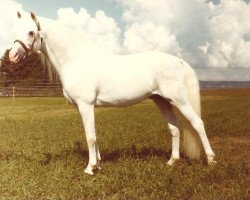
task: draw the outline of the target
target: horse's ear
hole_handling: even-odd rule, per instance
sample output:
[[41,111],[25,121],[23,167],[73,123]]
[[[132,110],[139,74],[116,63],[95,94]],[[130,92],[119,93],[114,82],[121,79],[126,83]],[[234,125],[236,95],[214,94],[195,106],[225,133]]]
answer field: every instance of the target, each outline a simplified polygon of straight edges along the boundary
[[17,13],[18,18],[21,18],[21,15],[19,11]]
[[30,12],[31,16],[32,19],[36,22],[37,21],[36,16],[33,12]]
[[36,24],[38,29],[39,32],[40,30],[40,25],[36,16],[33,12],[30,12],[31,17]]

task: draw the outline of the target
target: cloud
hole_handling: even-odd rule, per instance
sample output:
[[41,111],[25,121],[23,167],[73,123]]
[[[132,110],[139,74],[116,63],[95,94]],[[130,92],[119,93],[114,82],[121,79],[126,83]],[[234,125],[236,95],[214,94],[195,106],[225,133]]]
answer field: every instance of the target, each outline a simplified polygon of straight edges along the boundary
[[165,28],[164,26],[160,25],[156,25],[150,22],[142,24],[134,23],[130,26],[130,28],[125,32],[124,47],[128,53],[134,53],[146,50],[153,50],[157,49],[161,51],[170,51],[175,54],[181,56],[181,50],[179,46],[175,36],[171,35],[170,31]]
[[0,44],[0,57],[3,55],[6,50],[6,49],[10,48],[10,47],[14,40],[14,30],[13,32],[14,21],[17,19],[16,14],[18,10],[21,11],[23,10],[21,4],[19,4],[12,0],[0,0]]
[[[216,1],[216,4],[207,0],[156,0],[116,0],[122,8],[122,20],[125,27],[123,33],[114,18],[107,16],[103,11],[99,10],[92,17],[86,9],[82,8],[77,12],[71,8],[62,8],[57,11],[58,16],[57,21],[79,32],[84,36],[107,51],[120,54],[141,52],[148,50],[158,50],[178,56],[184,59],[195,68],[234,69],[250,69],[250,4],[242,0],[226,0]],[[14,34],[12,29],[17,9],[22,11],[22,6],[13,0],[0,0],[0,56],[12,43]]]
[[183,58],[196,68],[250,68],[250,27],[250,5],[242,0],[223,0],[219,3],[215,4],[206,0],[174,0],[160,0],[156,2],[155,0],[118,0],[123,8],[123,19],[126,24],[126,31],[124,37],[124,47],[127,52],[132,53],[147,50],[156,49],[170,53]]
[[[57,21],[81,33],[83,37],[87,38],[92,41],[97,45],[106,50],[115,53],[120,53],[121,49],[120,42],[120,29],[113,18],[107,16],[103,11],[99,10],[96,13],[94,17],[91,17],[87,10],[82,7],[78,13],[73,10],[73,8],[62,8],[57,11],[58,17]],[[14,25],[16,20],[17,20],[16,13],[18,10],[23,12],[22,5],[17,3],[13,0],[0,0],[0,37],[0,55],[3,55],[7,48],[9,48],[15,39],[15,34],[13,30]]]
[[[160,0],[156,2],[153,0],[137,0],[133,1],[119,0],[124,9],[123,20],[127,23],[127,27],[125,35],[124,45],[129,52],[131,48],[127,45],[128,41],[133,40],[133,38],[127,38],[128,33],[133,32],[134,37],[142,37],[137,33],[144,32],[143,27],[150,22],[154,28],[149,33],[145,32],[146,38],[143,38],[144,43],[142,51],[146,50],[150,50],[152,46],[160,50],[182,57],[192,64],[202,63],[203,55],[202,51],[197,47],[201,46],[208,36],[205,31],[207,29],[205,21],[208,17],[206,0],[188,0],[184,1],[180,0]],[[135,24],[142,27],[141,30],[134,30],[133,28]],[[153,40],[151,39],[152,35],[158,35],[158,41]],[[167,41],[171,41],[171,45],[166,45],[162,49],[161,43],[170,43]],[[164,30],[161,35],[157,34],[159,27]],[[197,54],[200,59],[197,61]]]
[[210,18],[208,22],[209,30],[210,44],[206,52],[207,66],[215,68],[233,68],[237,67],[246,68],[250,68],[250,63],[249,65],[250,57],[250,20],[249,22],[250,14],[250,5],[242,1],[222,0],[220,4],[216,5],[216,6],[210,3]]
[[83,8],[77,13],[71,8],[62,8],[58,10],[58,21],[71,28],[75,30],[80,32],[86,38],[90,40],[97,45],[106,50],[115,53],[120,53],[121,50],[119,38],[120,38],[120,29],[113,18],[107,16],[103,11],[99,10],[96,13],[94,17],[91,17],[87,10]]

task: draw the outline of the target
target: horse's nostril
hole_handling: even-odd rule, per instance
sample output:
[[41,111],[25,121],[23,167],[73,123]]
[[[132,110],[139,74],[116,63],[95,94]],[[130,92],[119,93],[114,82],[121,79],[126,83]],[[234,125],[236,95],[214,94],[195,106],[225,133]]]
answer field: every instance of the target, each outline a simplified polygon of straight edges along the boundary
[[18,52],[17,51],[14,55],[14,57],[18,56]]

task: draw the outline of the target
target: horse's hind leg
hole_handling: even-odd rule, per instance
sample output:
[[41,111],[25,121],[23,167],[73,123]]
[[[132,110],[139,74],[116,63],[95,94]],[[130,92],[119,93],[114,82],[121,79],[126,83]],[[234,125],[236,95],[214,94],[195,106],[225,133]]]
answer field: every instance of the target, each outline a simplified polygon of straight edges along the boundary
[[167,121],[169,129],[170,129],[172,136],[172,150],[171,157],[167,163],[169,165],[173,165],[175,161],[179,160],[180,156],[179,152],[180,134],[177,121],[173,111],[172,106],[169,102],[160,96],[156,95],[155,95],[151,97],[151,98],[157,106],[159,109],[161,113]]
[[200,117],[196,114],[192,107],[188,102],[183,104],[184,103],[179,104],[176,102],[175,101],[175,105],[189,122],[190,122],[192,126],[196,131],[198,134],[200,138],[206,153],[207,157],[208,164],[213,164],[217,162],[214,159],[215,155],[211,147],[205,131],[204,124]]

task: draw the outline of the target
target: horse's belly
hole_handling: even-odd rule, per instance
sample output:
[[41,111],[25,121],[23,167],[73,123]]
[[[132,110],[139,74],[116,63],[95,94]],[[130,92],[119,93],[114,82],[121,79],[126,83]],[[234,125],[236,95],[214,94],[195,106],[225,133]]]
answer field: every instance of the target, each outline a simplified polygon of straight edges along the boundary
[[135,104],[140,102],[152,95],[152,89],[148,87],[139,87],[135,85],[134,87],[122,87],[111,90],[100,91],[97,96],[96,101],[96,105],[101,106],[127,106]]
[[149,97],[151,95],[145,95],[143,96],[142,96],[134,98],[129,99],[127,98],[128,99],[122,98],[97,98],[96,103],[97,106],[128,106],[133,105],[142,101]]

